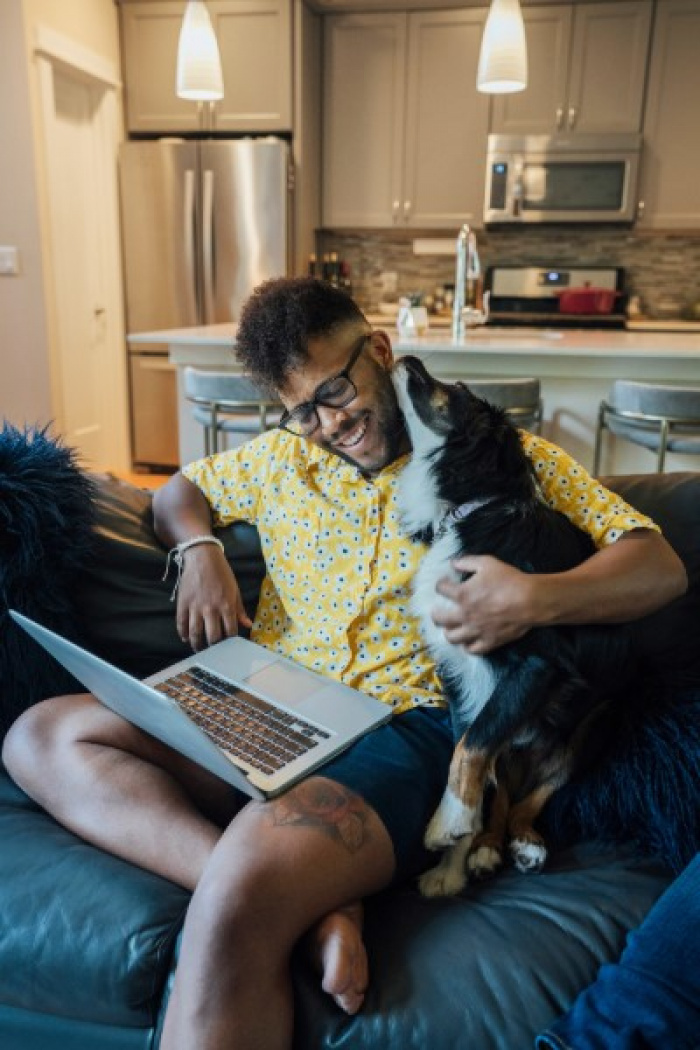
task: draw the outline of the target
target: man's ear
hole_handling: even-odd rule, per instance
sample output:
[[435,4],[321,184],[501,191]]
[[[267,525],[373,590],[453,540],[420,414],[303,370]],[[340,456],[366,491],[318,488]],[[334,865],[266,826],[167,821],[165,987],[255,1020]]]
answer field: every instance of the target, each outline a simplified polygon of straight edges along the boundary
[[381,329],[372,330],[371,351],[376,360],[387,370],[391,369],[394,361],[394,356],[391,341],[387,333]]

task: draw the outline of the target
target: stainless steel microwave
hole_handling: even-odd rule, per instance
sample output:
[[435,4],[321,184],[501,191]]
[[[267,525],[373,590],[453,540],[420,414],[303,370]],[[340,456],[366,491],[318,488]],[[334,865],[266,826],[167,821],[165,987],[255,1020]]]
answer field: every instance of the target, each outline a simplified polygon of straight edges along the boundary
[[633,223],[637,213],[637,187],[642,135],[576,135],[534,136],[489,135],[484,220],[486,224],[583,223]]

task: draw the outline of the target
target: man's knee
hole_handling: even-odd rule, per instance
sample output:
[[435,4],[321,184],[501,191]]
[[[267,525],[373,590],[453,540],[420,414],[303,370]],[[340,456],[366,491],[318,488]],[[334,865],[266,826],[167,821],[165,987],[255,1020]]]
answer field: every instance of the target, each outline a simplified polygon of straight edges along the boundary
[[45,776],[47,763],[54,751],[67,742],[66,738],[70,731],[70,714],[83,707],[83,698],[78,696],[65,696],[43,701],[34,705],[21,714],[9,729],[4,741],[2,751],[3,763],[12,777],[21,787],[29,787],[38,773],[43,770]]

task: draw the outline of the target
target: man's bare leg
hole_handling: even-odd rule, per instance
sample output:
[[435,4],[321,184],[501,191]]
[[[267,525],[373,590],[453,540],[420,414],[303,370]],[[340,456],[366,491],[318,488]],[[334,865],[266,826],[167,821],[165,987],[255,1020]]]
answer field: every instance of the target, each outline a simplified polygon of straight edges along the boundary
[[[323,987],[349,1013],[360,1007],[366,980],[366,959],[356,912],[336,912],[337,907],[385,885],[393,872],[393,849],[377,816],[358,799],[326,780],[319,793],[316,778],[300,787],[316,784],[314,797],[298,792],[273,804],[247,807],[240,828],[223,836],[235,856],[226,860],[223,880],[215,863],[193,913],[201,911],[206,919],[188,924],[182,953],[205,954],[204,970],[188,969],[182,959],[172,1008],[196,1018],[201,1007],[192,1006],[204,990],[208,1006],[203,1012],[212,1020],[210,1041],[205,1042],[201,1022],[196,1020],[197,1037],[186,1021],[167,1022],[168,1040],[163,1046],[287,1046],[291,1036],[291,998],[287,968],[288,955],[299,936],[321,918],[314,941],[324,974]],[[15,779],[65,826],[105,849],[194,890],[211,864],[222,836],[221,827],[236,814],[235,796],[224,783],[116,717],[89,697],[65,697],[35,707],[18,722],[6,739],[5,760]],[[263,963],[248,1012],[236,1004],[237,1042],[231,1042],[231,1021],[216,1021],[237,998],[237,988],[219,997],[219,1008],[213,1002],[218,981],[200,978],[217,958],[212,974],[234,954],[244,965],[247,977],[253,973],[253,955]],[[256,850],[260,819],[266,833],[277,829],[272,839],[284,844],[283,856]],[[222,924],[221,905],[231,910],[232,937],[214,951]],[[249,924],[250,913],[267,878],[272,883],[257,906],[270,922]],[[271,864],[272,874],[258,871],[247,895],[243,890],[251,874],[250,842],[257,859],[252,868]],[[303,884],[311,889],[295,909],[288,899],[289,888]],[[306,864],[325,873],[318,886],[305,872]],[[247,961],[243,947],[246,931],[257,947]],[[275,1013],[265,1008],[261,994],[279,1002]],[[270,906],[270,896],[284,907],[280,918]],[[260,1043],[254,1029],[262,1017],[265,1029]],[[274,972],[277,992],[265,986]],[[211,888],[224,886],[224,902]],[[234,880],[238,856],[246,858]],[[272,950],[259,951],[261,938]],[[229,975],[236,987],[235,966]],[[231,953],[232,942],[243,949]]]

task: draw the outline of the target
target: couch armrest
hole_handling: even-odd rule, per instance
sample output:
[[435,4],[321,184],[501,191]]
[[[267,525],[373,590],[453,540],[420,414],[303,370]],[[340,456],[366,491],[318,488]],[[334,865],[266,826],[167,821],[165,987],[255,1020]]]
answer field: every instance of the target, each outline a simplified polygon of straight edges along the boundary
[[[170,599],[175,576],[162,580],[167,552],[154,533],[152,519],[152,493],[109,475],[96,475],[96,553],[81,580],[78,597],[86,646],[136,676],[143,677],[191,654],[189,647],[180,640],[175,627],[175,605]],[[240,585],[245,606],[252,615],[256,607],[264,567],[257,531],[251,526],[241,522],[217,532]]]

